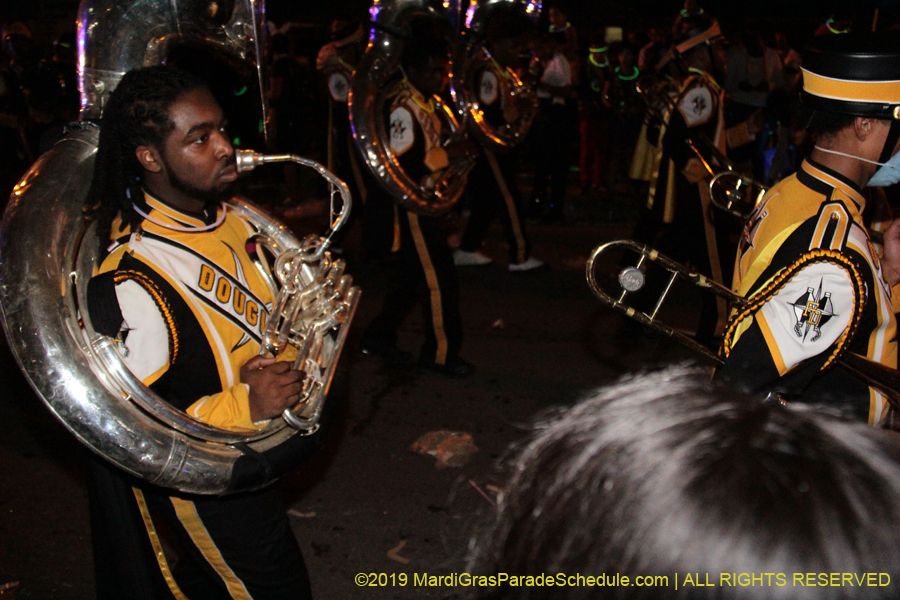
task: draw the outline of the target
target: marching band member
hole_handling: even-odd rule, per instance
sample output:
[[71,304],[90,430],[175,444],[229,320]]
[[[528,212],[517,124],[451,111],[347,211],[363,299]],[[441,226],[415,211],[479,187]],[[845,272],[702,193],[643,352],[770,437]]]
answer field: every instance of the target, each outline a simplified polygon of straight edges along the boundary
[[[183,71],[161,66],[128,71],[113,92],[103,114],[94,175],[87,201],[98,221],[97,234],[106,258],[88,286],[89,312],[97,331],[114,338],[122,359],[135,376],[174,407],[209,425],[235,430],[255,431],[299,400],[302,375],[289,367],[296,353],[292,347],[277,359],[257,356],[273,296],[250,256],[255,228],[223,205],[238,175],[222,109],[204,83]],[[311,598],[310,586],[301,551],[293,534],[278,487],[221,497],[191,495],[139,481],[105,461],[92,456],[88,478],[98,599],[228,598],[243,599]],[[321,434],[292,443],[285,456],[298,460],[321,441]]]
[[[629,44],[617,43],[611,50],[616,59],[615,66],[610,69],[604,85],[601,98],[604,105],[613,114],[609,121],[609,136],[616,143],[610,146],[610,174],[625,173],[628,169],[628,163],[632,157],[644,117],[644,105],[637,87],[640,71],[637,65],[637,54]],[[611,177],[609,184],[612,189],[617,182]]]
[[606,191],[604,182],[610,145],[610,138],[609,134],[612,115],[603,102],[604,89],[612,74],[609,56],[609,45],[602,36],[598,35],[588,49],[588,57],[586,63],[586,77],[582,78],[578,100],[580,145],[579,160],[579,174],[582,197]]
[[[724,116],[724,92],[713,75],[721,59],[715,42],[721,35],[717,20],[702,14],[684,17],[682,25],[687,31],[686,37],[677,42],[657,68],[679,66],[682,70],[666,97],[661,99],[664,104],[651,163],[647,209],[635,228],[634,238],[657,248],[662,252],[680,262],[689,262],[702,273],[720,283],[726,281],[722,266],[729,267],[731,255],[721,231],[728,223],[717,223],[710,204],[708,182],[711,175],[711,151],[703,141],[703,136],[724,155],[728,147],[736,147],[752,141],[762,125],[761,114],[726,130]],[[712,342],[724,323],[727,312],[724,301],[705,294],[697,336],[703,341]],[[672,60],[677,55],[681,61]]]
[[[391,362],[407,362],[410,357],[396,346],[398,328],[417,304],[423,309],[425,340],[418,359],[420,368],[452,376],[464,376],[470,372],[472,366],[459,356],[463,333],[459,305],[459,285],[451,251],[440,218],[421,216],[398,205],[379,187],[373,186],[370,190],[365,219],[374,218],[376,207],[393,215],[393,219],[378,218],[378,223],[392,223],[394,227],[383,227],[382,235],[392,242],[392,250],[398,253],[398,267],[394,288],[385,299],[382,309],[363,334],[360,348],[363,353],[376,355]],[[390,149],[407,175],[425,187],[433,187],[451,161],[475,154],[475,145],[468,141],[445,144],[449,131],[433,98],[443,89],[449,57],[449,40],[443,24],[428,16],[421,16],[410,23],[411,37],[405,39],[400,62],[404,78],[395,82],[388,96],[389,114],[385,115],[390,136]]]
[[884,255],[879,256],[864,226],[862,215],[866,207],[865,187],[887,186],[900,181],[898,142],[900,135],[900,48],[896,39],[869,34],[824,37],[804,57],[803,103],[810,112],[809,129],[817,136],[815,149],[797,173],[772,188],[756,208],[742,238],[735,267],[733,291],[752,300],[747,308],[736,311],[725,334],[723,353],[726,360],[716,377],[740,389],[766,393],[776,392],[789,401],[814,402],[834,407],[873,425],[885,425],[889,407],[883,395],[833,363],[844,352],[856,353],[893,368],[897,368],[897,319],[900,272],[900,221],[895,221],[885,234]]
[[[530,256],[531,246],[526,233],[524,208],[515,185],[515,153],[496,153],[485,147],[469,176],[467,190],[471,203],[471,213],[459,247],[452,255],[457,266],[489,265],[491,259],[478,251],[494,216],[499,213],[509,248],[509,271],[516,273],[531,271],[546,266],[543,262]],[[489,55],[487,66],[475,74],[478,85],[478,99],[486,121],[496,127],[515,122],[520,118],[520,110],[512,93],[517,76],[515,71],[521,52],[529,37],[531,26],[525,14],[512,9],[492,15],[485,29],[485,46]]]

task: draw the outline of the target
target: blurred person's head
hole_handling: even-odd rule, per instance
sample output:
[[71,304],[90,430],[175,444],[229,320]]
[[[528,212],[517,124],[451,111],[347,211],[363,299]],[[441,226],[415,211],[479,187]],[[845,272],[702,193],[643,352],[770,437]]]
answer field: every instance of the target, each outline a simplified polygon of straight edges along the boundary
[[683,8],[681,12],[681,16],[690,16],[700,14],[704,12],[698,0],[685,0],[683,4]]
[[410,83],[420,92],[427,97],[438,93],[443,89],[450,56],[449,26],[445,21],[430,15],[422,15],[411,20],[409,24],[409,35],[404,44],[400,59],[401,65]]
[[743,36],[744,45],[749,55],[753,57],[762,57],[765,50],[765,45],[763,39],[762,32],[755,28],[748,28],[743,33],[742,38]]
[[484,35],[487,47],[492,56],[503,66],[518,67],[525,50],[530,42],[533,34],[533,26],[527,16],[521,11],[514,8],[507,9],[499,8],[492,14],[485,27]]
[[566,29],[569,25],[566,14],[559,6],[553,5],[548,10],[548,17],[550,24],[550,31],[561,30]]
[[32,35],[27,26],[20,22],[13,22],[3,27],[2,36],[5,49],[12,62],[18,64],[37,61],[37,50],[33,41]]
[[718,79],[723,76],[726,63],[722,41],[722,34],[718,21],[703,14],[688,17],[683,20],[683,33],[675,36],[674,45],[681,58],[683,65],[688,68],[698,69],[710,74]]
[[616,53],[618,64],[622,70],[628,73],[635,67],[636,63],[637,55],[633,47],[628,44],[622,44],[617,49]]
[[[510,587],[484,591],[481,597],[526,599],[635,598],[723,599],[787,598],[816,600],[897,597],[894,587],[804,587],[795,584],[794,573],[895,573],[900,557],[900,445],[895,435],[804,408],[768,403],[711,385],[705,372],[677,365],[655,373],[630,376],[541,423],[536,432],[517,449],[509,464],[511,472],[490,524],[473,540],[468,571],[476,575],[504,574],[523,576],[544,574],[627,575],[632,587]],[[784,585],[775,577],[766,585],[740,585],[737,574],[784,574]],[[714,587],[675,587],[674,578],[690,573],[707,579]],[[668,575],[667,586],[634,587],[635,576]]]

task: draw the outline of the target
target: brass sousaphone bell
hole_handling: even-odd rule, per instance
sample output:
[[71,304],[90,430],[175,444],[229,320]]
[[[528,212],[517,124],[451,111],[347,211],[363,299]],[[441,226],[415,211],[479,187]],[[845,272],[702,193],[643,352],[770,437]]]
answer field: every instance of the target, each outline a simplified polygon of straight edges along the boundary
[[488,151],[508,151],[523,142],[537,113],[538,101],[533,81],[523,81],[515,71],[506,66],[502,75],[509,80],[509,105],[515,109],[516,118],[497,127],[486,120],[479,98],[479,89],[481,82],[478,77],[493,59],[485,43],[486,30],[492,17],[503,11],[518,11],[523,18],[536,25],[541,13],[541,4],[533,0],[470,0],[462,3],[457,9],[460,13],[458,26],[460,30],[454,50],[450,78],[450,90],[462,122],[468,123],[470,131]]
[[[450,162],[433,186],[424,186],[407,175],[390,147],[391,133],[385,119],[385,111],[390,85],[401,77],[400,61],[410,20],[424,16],[436,19],[449,20],[442,4],[423,0],[375,0],[370,9],[373,22],[366,51],[353,74],[350,86],[349,109],[353,138],[366,166],[372,175],[397,203],[414,213],[426,216],[435,216],[447,213],[460,198],[464,190],[468,174],[474,166],[474,156]],[[448,144],[466,137],[465,126],[460,124],[450,108],[435,98],[435,108],[450,131]]]

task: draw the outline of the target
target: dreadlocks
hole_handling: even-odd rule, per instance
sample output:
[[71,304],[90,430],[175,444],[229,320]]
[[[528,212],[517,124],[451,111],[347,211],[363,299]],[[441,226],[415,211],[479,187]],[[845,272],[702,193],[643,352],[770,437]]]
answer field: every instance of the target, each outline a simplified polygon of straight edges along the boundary
[[143,145],[161,148],[167,135],[175,127],[168,113],[170,106],[183,94],[194,89],[207,87],[202,81],[190,74],[171,67],[157,66],[129,71],[122,79],[112,94],[103,114],[93,179],[87,198],[88,212],[98,220],[97,234],[101,251],[108,245],[113,221],[118,214],[122,215],[121,232],[127,224],[133,231],[142,220],[132,207],[133,199],[142,198],[143,170],[135,155],[136,149]]

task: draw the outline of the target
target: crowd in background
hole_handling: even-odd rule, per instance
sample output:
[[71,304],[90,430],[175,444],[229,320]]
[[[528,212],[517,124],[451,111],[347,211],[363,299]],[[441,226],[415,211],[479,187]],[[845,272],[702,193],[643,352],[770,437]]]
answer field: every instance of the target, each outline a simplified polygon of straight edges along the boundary
[[[577,6],[545,5],[532,46],[531,76],[554,85],[538,91],[542,106],[532,132],[518,156],[520,190],[529,200],[529,216],[556,221],[575,215],[572,196],[638,204],[647,184],[631,176],[632,154],[646,113],[645,95],[656,77],[655,67],[680,34],[679,27],[686,14],[704,9],[693,0],[687,0],[682,7],[674,3],[669,14],[647,15],[624,27],[614,22],[581,22]],[[770,15],[740,20],[720,19],[722,57],[715,78],[726,91],[726,122],[740,122],[756,111],[765,118],[765,127],[755,142],[731,158],[760,181],[770,185],[794,170],[808,147],[795,113],[803,48],[813,37],[855,30],[900,29],[897,14],[845,9],[791,21],[777,20]],[[33,35],[28,23],[17,21],[3,24],[0,63],[0,194],[6,199],[14,184],[40,154],[58,138],[65,123],[78,118],[78,101],[74,23],[59,23],[55,31]],[[268,23],[269,100],[272,149],[276,147],[326,162],[328,149],[328,91],[324,76],[315,69],[315,55],[325,42],[346,37],[369,17],[366,10],[347,7],[336,9],[330,22],[304,23],[289,21]],[[295,172],[287,169],[284,183],[289,197],[303,200],[304,192]]]

